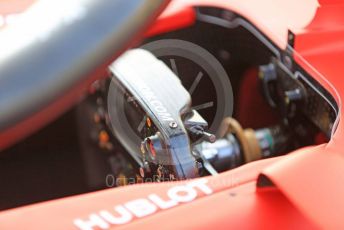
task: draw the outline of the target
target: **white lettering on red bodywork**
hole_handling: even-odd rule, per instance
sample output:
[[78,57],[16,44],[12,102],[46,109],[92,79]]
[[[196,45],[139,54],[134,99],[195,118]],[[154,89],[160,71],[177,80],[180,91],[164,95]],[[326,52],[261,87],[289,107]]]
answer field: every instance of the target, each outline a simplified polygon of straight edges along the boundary
[[107,229],[114,225],[119,225],[129,223],[134,217],[141,218],[152,214],[161,209],[168,209],[178,205],[178,204],[190,202],[197,198],[201,192],[204,195],[210,195],[213,191],[207,184],[207,179],[198,179],[200,180],[195,180],[184,185],[175,186],[168,189],[166,194],[168,198],[164,199],[156,194],[151,194],[144,198],[140,198],[132,200],[120,205],[116,205],[112,210],[102,210],[98,212],[94,212],[85,219],[77,218],[73,222],[75,226],[82,230]]

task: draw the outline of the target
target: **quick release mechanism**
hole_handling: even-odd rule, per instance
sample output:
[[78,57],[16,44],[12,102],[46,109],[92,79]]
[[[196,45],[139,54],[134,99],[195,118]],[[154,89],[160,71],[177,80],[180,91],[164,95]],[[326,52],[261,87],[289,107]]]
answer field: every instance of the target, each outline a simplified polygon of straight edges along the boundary
[[196,146],[195,147],[194,152],[202,158],[204,167],[212,174],[234,168],[246,163],[264,158],[273,157],[288,151],[288,144],[290,140],[290,134],[287,128],[282,125],[278,125],[255,130],[251,129],[243,129],[239,123],[234,118],[226,118],[223,122],[220,132],[222,137],[212,144],[204,142]]

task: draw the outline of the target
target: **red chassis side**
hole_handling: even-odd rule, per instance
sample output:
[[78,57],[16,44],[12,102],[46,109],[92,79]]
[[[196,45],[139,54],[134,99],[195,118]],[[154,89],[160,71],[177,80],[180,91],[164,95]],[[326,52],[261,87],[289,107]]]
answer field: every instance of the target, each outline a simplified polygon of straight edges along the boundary
[[[168,8],[147,33],[148,36],[191,25],[196,20],[192,7],[201,5],[218,7],[231,10],[245,17],[282,49],[286,49],[288,45],[288,29],[294,34],[294,57],[297,63],[307,71],[331,93],[339,105],[338,125],[329,143],[318,146],[304,148],[282,157],[255,162],[216,176],[183,182],[136,185],[51,201],[11,210],[0,213],[0,229],[75,229],[87,221],[101,228],[147,229],[160,227],[169,228],[207,229],[212,228],[225,229],[232,228],[236,229],[261,228],[267,229],[278,228],[332,228],[340,229],[344,227],[342,216],[344,212],[344,185],[341,181],[344,177],[344,159],[341,146],[344,140],[341,100],[344,96],[344,82],[341,75],[344,57],[344,1],[339,0],[307,1],[302,2],[295,0],[249,0],[243,1],[237,0],[217,1],[205,0],[174,0]],[[102,210],[117,216],[120,212],[127,217],[121,219],[123,225],[117,225],[115,220],[106,218]],[[130,209],[132,202],[140,202],[145,204],[140,211]]]

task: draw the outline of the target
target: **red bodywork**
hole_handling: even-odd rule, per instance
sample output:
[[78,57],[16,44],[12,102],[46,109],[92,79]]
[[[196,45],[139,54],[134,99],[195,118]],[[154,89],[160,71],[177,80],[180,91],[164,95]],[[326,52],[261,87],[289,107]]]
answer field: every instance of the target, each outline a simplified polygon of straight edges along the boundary
[[[146,34],[150,36],[192,25],[195,21],[195,15],[192,7],[202,5],[222,8],[234,11],[248,20],[282,49],[286,49],[288,42],[288,29],[294,34],[294,59],[332,94],[339,107],[338,125],[329,143],[301,149],[282,157],[254,162],[219,175],[206,178],[207,184],[211,189],[211,194],[206,194],[198,189],[196,197],[188,202],[181,202],[168,209],[159,208],[151,214],[140,218],[134,217],[125,225],[115,225],[103,226],[111,228],[144,229],[157,228],[178,229],[182,228],[195,229],[255,229],[311,228],[344,229],[344,221],[342,217],[344,211],[344,154],[342,150],[344,135],[341,101],[344,96],[344,82],[342,74],[344,55],[344,1],[340,0],[305,1],[293,0],[225,0],[174,0]],[[0,213],[0,229],[75,229],[74,220],[79,219],[87,220],[92,215],[104,210],[113,212],[115,206],[137,199],[144,198],[155,193],[165,200],[168,191],[176,185],[190,183],[184,182],[136,185],[119,188],[52,201],[6,211]],[[268,181],[273,183],[263,183]]]

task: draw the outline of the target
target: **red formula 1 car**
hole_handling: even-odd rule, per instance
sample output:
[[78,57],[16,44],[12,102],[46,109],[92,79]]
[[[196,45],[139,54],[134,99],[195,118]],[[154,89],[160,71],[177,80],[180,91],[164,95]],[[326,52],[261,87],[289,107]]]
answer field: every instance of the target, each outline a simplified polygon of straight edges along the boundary
[[340,0],[244,0],[172,0],[133,0],[127,1],[71,0],[65,1],[3,0],[0,4],[0,229],[196,229],[344,229],[344,161],[342,144],[344,140],[341,101],[344,96],[344,81],[342,76],[344,61],[344,1]]

